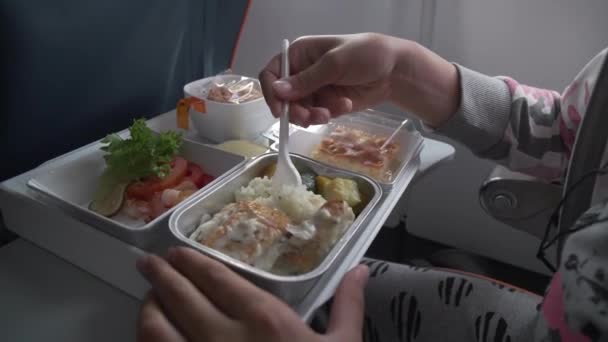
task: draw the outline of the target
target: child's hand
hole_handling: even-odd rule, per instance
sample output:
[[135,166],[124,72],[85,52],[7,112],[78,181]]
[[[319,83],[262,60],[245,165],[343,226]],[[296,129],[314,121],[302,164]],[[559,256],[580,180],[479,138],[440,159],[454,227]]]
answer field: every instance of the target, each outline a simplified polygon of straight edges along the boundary
[[281,112],[281,102],[290,101],[290,119],[295,123],[305,127],[312,124],[325,124],[333,117],[368,108],[389,100],[404,110],[417,116],[431,126],[439,126],[449,118],[459,108],[460,94],[460,85],[456,67],[431,51],[414,42],[384,35],[367,33],[341,36],[312,36],[299,38],[290,45],[289,54],[291,76],[285,80],[280,80],[280,55],[275,56],[261,72],[259,78],[265,98],[273,114],[278,117]]
[[286,100],[292,101],[290,111],[292,121],[303,126],[325,123],[332,117],[369,107],[388,99],[390,92],[390,80],[395,64],[394,38],[377,34],[354,34],[356,35],[303,37],[294,41],[289,48],[290,69],[292,76],[285,80],[278,81],[281,75],[280,64],[280,55],[275,56],[261,72],[259,77],[266,100],[274,115],[278,116],[281,111],[281,101]]
[[361,341],[363,314],[363,290],[369,273],[365,266],[359,266],[346,274],[340,287],[336,292],[330,324],[326,335],[319,335],[314,332],[285,304],[273,296],[253,285],[230,270],[224,265],[188,248],[177,248],[170,251],[168,257],[169,263],[156,256],[147,256],[138,263],[139,270],[150,282],[153,288],[142,307],[138,330],[138,340],[150,342],[157,341],[286,341],[292,342],[307,341]]

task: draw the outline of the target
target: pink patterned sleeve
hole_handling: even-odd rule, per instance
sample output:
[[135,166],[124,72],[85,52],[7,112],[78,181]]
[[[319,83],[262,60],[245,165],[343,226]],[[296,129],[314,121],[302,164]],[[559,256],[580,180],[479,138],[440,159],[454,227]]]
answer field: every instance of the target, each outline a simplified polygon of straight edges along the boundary
[[561,95],[555,91],[531,87],[520,83],[508,77],[490,77],[459,66],[461,89],[461,107],[447,123],[436,131],[463,143],[480,157],[494,160],[514,171],[520,172],[551,181],[559,180],[563,178],[574,143],[578,127],[585,112],[594,83],[607,50],[605,50],[587,64],[587,65]]
[[563,117],[561,109],[561,95],[554,91],[536,88],[521,84],[509,77],[500,77],[508,86],[511,99],[510,117],[500,143],[509,146],[507,152],[500,161],[512,170],[532,175],[544,179],[553,180],[561,178],[566,167],[569,154],[568,144],[561,138],[569,133],[561,130],[567,128],[563,123]]

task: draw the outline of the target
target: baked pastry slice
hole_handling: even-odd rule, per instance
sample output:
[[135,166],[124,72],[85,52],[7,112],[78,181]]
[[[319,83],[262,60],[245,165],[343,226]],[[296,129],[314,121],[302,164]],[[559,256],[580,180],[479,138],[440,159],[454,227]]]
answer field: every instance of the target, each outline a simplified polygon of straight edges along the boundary
[[364,174],[380,181],[390,181],[393,175],[391,165],[396,158],[399,148],[398,144],[391,142],[383,149],[380,149],[388,137],[382,137],[365,132],[357,129],[339,126],[327,137],[325,137],[312,153],[311,157],[315,159],[331,165]]

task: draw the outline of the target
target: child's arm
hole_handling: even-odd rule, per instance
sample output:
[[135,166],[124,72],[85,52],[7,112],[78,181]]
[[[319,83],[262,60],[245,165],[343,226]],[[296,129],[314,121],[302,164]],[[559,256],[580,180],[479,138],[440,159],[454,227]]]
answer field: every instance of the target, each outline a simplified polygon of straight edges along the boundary
[[598,73],[606,53],[606,49],[587,65],[562,95],[554,91],[535,88],[523,85],[508,77],[490,77],[459,66],[461,90],[460,110],[438,128],[437,132],[452,138],[465,144],[478,156],[496,161],[512,170],[548,180],[557,180],[564,176],[570,154],[578,127],[584,113]]

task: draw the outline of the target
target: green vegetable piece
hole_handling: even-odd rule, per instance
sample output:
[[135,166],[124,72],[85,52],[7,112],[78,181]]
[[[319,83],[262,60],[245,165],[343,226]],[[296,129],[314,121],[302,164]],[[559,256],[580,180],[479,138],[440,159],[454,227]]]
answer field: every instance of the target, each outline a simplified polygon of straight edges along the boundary
[[144,119],[136,119],[129,129],[131,136],[127,139],[123,139],[116,134],[110,134],[101,141],[104,145],[101,150],[105,152],[104,158],[106,162],[106,168],[101,176],[92,202],[88,208],[105,216],[112,216],[119,210],[124,200],[124,193],[127,186],[130,182],[151,176],[163,178],[169,174],[171,169],[170,163],[178,153],[182,143],[181,133],[171,131],[157,134],[148,127]]
[[181,133],[170,131],[159,134],[157,134],[147,127],[144,119],[139,119],[134,121],[130,129],[130,138],[124,139],[115,134],[111,134],[105,137],[102,141],[105,145],[101,149],[107,153],[104,156],[107,167],[104,174],[116,183],[128,182],[151,176],[162,178],[166,177],[170,171],[170,163],[178,152],[182,144]]
[[317,176],[316,179],[316,188],[318,192],[318,194],[320,194],[324,197],[326,196],[322,195],[325,193],[327,188],[332,181],[333,180],[329,178],[324,176]]
[[315,179],[316,175],[315,174],[306,172],[307,173],[301,173],[302,184],[306,186],[306,189],[314,193],[317,193],[316,183]]
[[335,178],[329,182],[324,184],[322,192],[322,196],[329,201],[335,200],[340,201],[345,201],[351,208],[356,206],[362,201],[360,191],[359,193],[358,185],[356,182],[350,179],[339,178]]

